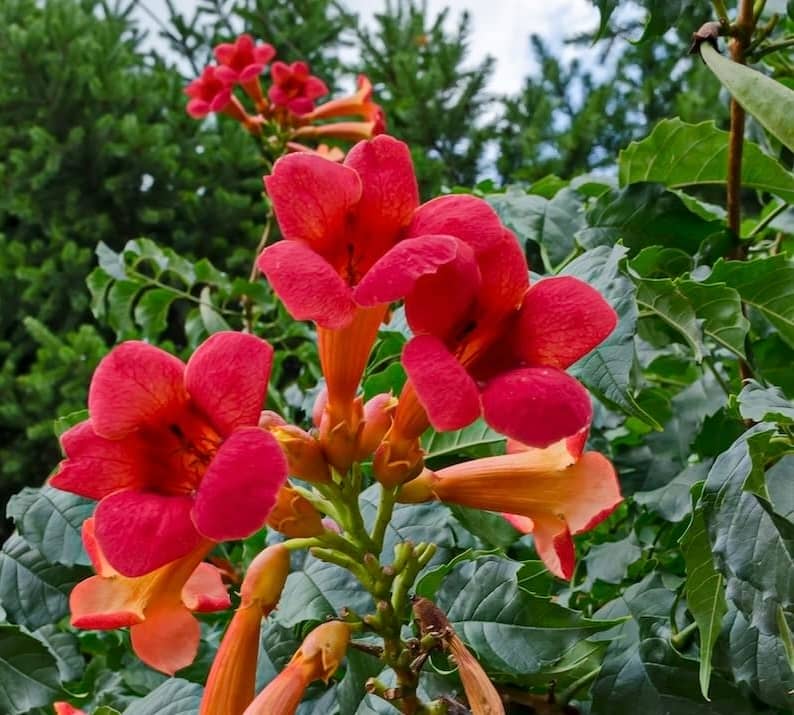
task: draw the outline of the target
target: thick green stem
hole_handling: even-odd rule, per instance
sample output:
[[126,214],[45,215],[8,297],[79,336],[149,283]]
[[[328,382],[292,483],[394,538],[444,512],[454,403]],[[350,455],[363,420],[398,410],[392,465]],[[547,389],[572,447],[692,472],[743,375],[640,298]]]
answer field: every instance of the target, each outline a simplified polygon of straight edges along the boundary
[[392,516],[396,500],[396,495],[399,487],[395,487],[390,489],[384,487],[381,492],[381,496],[375,522],[372,533],[371,538],[378,555],[382,551],[384,541],[385,533]]

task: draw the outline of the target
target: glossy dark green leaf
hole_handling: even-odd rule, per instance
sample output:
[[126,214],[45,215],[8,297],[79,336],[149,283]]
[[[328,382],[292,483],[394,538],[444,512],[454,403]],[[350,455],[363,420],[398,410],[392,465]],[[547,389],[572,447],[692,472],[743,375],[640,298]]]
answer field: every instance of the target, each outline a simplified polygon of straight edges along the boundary
[[69,567],[50,563],[19,535],[15,534],[6,541],[0,552],[0,603],[7,613],[9,620],[32,629],[55,622],[68,613],[68,595],[75,583],[91,574],[90,570],[82,567]]
[[647,247],[654,245],[680,249],[691,255],[695,254],[705,239],[724,230],[723,224],[719,221],[708,221],[691,211],[677,195],[659,184],[649,183],[636,183],[619,190],[613,190],[601,196],[586,215],[588,227],[579,232],[577,239],[586,248],[604,245],[612,246],[620,240],[634,254]]
[[773,387],[764,388],[754,380],[748,380],[738,397],[739,406],[742,417],[757,422],[769,421],[781,424],[794,424],[794,402],[785,397],[780,389]]
[[740,294],[728,285],[712,283],[708,284],[687,280],[679,280],[676,284],[679,291],[689,300],[704,335],[741,358],[745,356],[745,339],[750,326],[742,311]]
[[667,484],[654,490],[640,492],[634,495],[635,501],[670,522],[679,522],[691,513],[691,489],[694,484],[706,478],[711,462],[690,465],[675,477]]
[[692,350],[696,362],[701,362],[704,350],[701,324],[698,321],[693,306],[687,297],[672,280],[667,278],[653,279],[643,279],[634,280],[637,287],[637,304],[640,310],[640,317],[656,317],[668,324],[673,330],[684,338]]
[[557,662],[587,636],[614,626],[617,622],[587,619],[580,614],[523,590],[518,583],[519,563],[491,558],[461,564],[445,580],[437,595],[437,603],[446,613],[455,630],[476,653],[480,662],[492,676],[518,679]]
[[794,123],[790,120],[794,114],[794,91],[777,81],[755,70],[723,56],[706,42],[700,47],[701,55],[708,66],[734,98],[766,129],[789,149],[794,151]]
[[176,293],[163,288],[154,288],[143,293],[135,305],[134,314],[135,322],[142,328],[142,336],[148,339],[155,340],[168,326],[168,313],[171,305],[178,296]]
[[442,460],[456,455],[481,456],[488,456],[504,453],[505,437],[492,429],[481,419],[460,430],[445,432],[437,432],[431,429],[422,436],[422,446],[426,454],[425,459],[432,466],[435,460]]
[[82,677],[86,664],[85,660],[79,649],[79,642],[73,633],[59,629],[56,625],[49,624],[35,631],[32,635],[44,643],[56,659],[58,667],[60,680],[64,682],[77,680]]
[[53,702],[61,692],[58,666],[55,657],[42,642],[11,624],[0,624],[0,712],[10,715],[19,715],[37,707],[43,707]]
[[596,288],[612,305],[619,317],[618,325],[609,337],[594,350],[571,367],[571,372],[587,386],[597,397],[652,426],[658,427],[657,422],[638,405],[634,396],[635,392],[631,377],[635,359],[634,338],[637,316],[635,296],[636,291],[630,280],[621,273],[619,266],[627,251],[621,246],[608,247],[604,246],[586,252],[565,267],[563,274],[578,277]]
[[737,291],[744,302],[756,309],[779,331],[780,335],[790,346],[794,348],[794,264],[782,254],[777,256],[749,261],[718,261],[706,283],[725,283]]
[[175,715],[195,715],[199,707],[203,690],[201,685],[179,678],[171,678],[143,698],[134,702],[124,710],[124,715]]
[[700,660],[699,677],[700,687],[704,698],[709,699],[709,685],[711,677],[713,647],[720,633],[723,618],[727,610],[724,589],[724,577],[715,568],[709,539],[702,511],[698,510],[694,513],[686,533],[680,538],[687,573],[686,590],[688,607],[697,624],[700,635]]
[[[729,133],[718,129],[713,120],[689,125],[676,117],[660,121],[647,138],[632,143],[619,155],[619,174],[621,186],[641,182],[656,182],[672,188],[692,186],[725,185],[727,180]],[[745,140],[742,161],[742,186],[772,193],[789,202],[794,202],[794,175],[771,156],[763,152],[759,146]]]
[[45,485],[37,489],[27,487],[10,499],[7,508],[7,516],[13,519],[18,530],[25,540],[37,548],[48,561],[69,566],[76,565],[89,565],[90,561],[83,547],[81,533],[82,524],[91,514],[96,506],[96,502]]
[[597,579],[609,583],[618,584],[625,578],[628,567],[642,556],[642,550],[633,532],[623,539],[595,545],[590,548],[585,559],[587,565],[588,583]]

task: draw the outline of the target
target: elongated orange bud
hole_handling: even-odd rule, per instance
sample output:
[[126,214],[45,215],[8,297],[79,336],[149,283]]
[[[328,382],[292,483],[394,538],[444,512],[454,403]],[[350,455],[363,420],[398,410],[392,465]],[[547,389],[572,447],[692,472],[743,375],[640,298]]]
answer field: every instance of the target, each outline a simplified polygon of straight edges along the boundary
[[359,435],[358,450],[357,456],[360,461],[372,455],[381,443],[391,426],[394,412],[398,403],[396,398],[390,393],[381,393],[373,397],[364,404],[363,426]]
[[281,595],[289,570],[289,552],[281,543],[264,549],[250,565],[243,582],[241,592],[241,604],[235,613],[214,660],[201,703],[200,715],[241,715],[254,698],[256,672],[261,620],[274,609]]
[[311,503],[299,494],[291,485],[287,483],[281,487],[277,495],[276,502],[269,515],[267,521],[268,526],[291,538],[298,538],[315,536],[323,532],[322,515],[313,507]]
[[339,666],[345,655],[350,641],[350,630],[348,625],[339,621],[330,621],[315,628],[304,640],[301,646],[281,673],[262,691],[245,711],[243,715],[294,715],[308,685],[315,680],[322,680],[327,683]]
[[313,482],[325,482],[330,480],[330,472],[322,449],[319,442],[309,433],[294,425],[287,424],[272,427],[270,431],[277,439],[288,460],[289,473],[293,476]]

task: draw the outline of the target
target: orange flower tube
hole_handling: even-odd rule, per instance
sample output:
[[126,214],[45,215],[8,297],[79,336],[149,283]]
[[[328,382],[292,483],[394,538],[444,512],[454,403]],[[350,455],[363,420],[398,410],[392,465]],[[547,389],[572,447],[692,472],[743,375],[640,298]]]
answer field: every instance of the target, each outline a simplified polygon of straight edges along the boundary
[[242,585],[240,606],[233,617],[214,660],[201,703],[200,715],[241,715],[255,696],[255,682],[261,620],[275,608],[281,595],[289,570],[289,552],[281,543],[264,549],[250,565]]

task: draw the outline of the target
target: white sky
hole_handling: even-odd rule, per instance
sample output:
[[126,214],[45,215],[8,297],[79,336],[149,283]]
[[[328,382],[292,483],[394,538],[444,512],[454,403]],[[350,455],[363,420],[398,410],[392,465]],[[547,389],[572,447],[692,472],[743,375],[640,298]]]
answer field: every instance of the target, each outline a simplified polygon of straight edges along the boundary
[[[564,38],[596,27],[599,14],[589,0],[427,0],[429,16],[433,17],[446,6],[451,7],[450,21],[455,23],[460,12],[468,10],[472,16],[470,57],[473,63],[490,54],[496,58],[495,70],[487,90],[499,94],[516,93],[521,87],[523,79],[534,67],[530,52],[528,39],[531,33],[538,33],[566,59],[587,52],[582,48],[565,47],[562,42]],[[385,7],[385,0],[343,0],[344,5],[358,14],[361,22],[371,22],[374,14]],[[166,16],[164,0],[142,0],[150,10],[161,17]],[[188,11],[195,4],[193,0],[176,0],[175,5]],[[155,29],[143,12],[138,12],[143,25]]]

